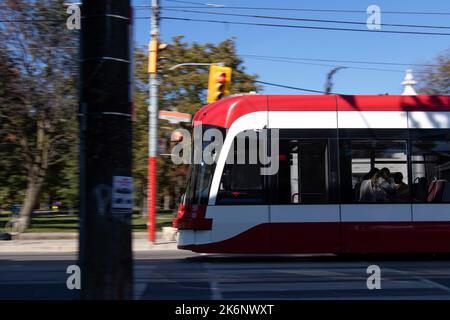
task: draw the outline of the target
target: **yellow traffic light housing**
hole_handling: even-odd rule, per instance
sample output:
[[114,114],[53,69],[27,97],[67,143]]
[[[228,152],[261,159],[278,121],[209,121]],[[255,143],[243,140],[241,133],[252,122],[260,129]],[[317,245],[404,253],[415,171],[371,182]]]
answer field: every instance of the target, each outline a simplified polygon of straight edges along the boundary
[[154,74],[156,73],[157,63],[158,43],[157,39],[154,39],[152,38],[149,44],[148,49],[148,73]]
[[208,91],[207,102],[210,103],[214,102],[226,96],[230,95],[231,76],[232,70],[230,67],[224,67],[215,65],[211,65],[210,68],[209,78],[208,85]]
[[155,74],[157,70],[158,54],[158,52],[163,50],[167,48],[168,44],[159,44],[157,39],[156,38],[152,38],[148,46],[148,73],[153,74]]

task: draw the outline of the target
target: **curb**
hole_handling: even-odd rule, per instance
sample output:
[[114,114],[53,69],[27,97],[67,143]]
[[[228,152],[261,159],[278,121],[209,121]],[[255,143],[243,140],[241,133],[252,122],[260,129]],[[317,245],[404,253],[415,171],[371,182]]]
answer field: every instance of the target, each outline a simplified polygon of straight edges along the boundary
[[[78,233],[70,232],[66,233],[62,232],[60,233],[23,233],[12,236],[13,240],[78,240]],[[133,239],[147,239],[147,232],[133,232]],[[156,239],[162,239],[162,232],[156,232]]]
[[[43,241],[33,240],[18,240],[4,241],[0,242],[0,254],[3,253],[78,253],[78,242],[74,239],[69,240],[65,239],[66,240],[47,240]],[[177,242],[175,241],[151,243],[147,241],[134,239],[132,244],[133,252],[160,250],[177,250]]]
[[[0,241],[0,253],[74,253],[78,252],[78,233],[71,232],[69,233],[24,233],[13,236],[11,240]],[[156,232],[156,243],[149,242],[147,232],[134,232],[132,235],[132,240],[133,252],[157,250],[177,250],[176,231],[172,228]]]

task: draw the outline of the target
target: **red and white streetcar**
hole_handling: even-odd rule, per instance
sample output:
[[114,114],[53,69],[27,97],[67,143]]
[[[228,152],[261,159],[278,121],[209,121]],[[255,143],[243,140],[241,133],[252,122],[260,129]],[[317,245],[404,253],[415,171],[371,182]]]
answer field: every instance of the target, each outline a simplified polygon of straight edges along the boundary
[[[450,96],[406,96],[282,95],[245,95],[231,97],[206,106],[198,111],[193,120],[193,126],[201,125],[203,131],[214,127],[224,134],[223,146],[212,164],[202,163],[192,164],[187,190],[174,222],[179,231],[178,248],[207,253],[355,253],[450,252]],[[261,169],[274,163],[242,163],[226,160],[238,157],[242,150],[236,147],[238,137],[244,133],[269,136],[267,140],[258,139],[257,150],[251,150],[251,134],[245,141],[246,160],[252,153],[275,154],[271,143],[277,142],[276,170],[270,174],[261,174]],[[388,189],[380,189],[378,177],[388,185]]]

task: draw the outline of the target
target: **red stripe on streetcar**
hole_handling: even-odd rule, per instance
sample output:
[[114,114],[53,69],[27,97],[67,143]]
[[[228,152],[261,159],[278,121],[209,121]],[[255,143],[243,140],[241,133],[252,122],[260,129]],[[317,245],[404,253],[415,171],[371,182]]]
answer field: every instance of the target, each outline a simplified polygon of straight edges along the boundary
[[246,96],[237,96],[223,99],[202,108],[195,114],[193,121],[193,125],[203,124],[204,125],[213,125],[225,128],[229,128],[233,122],[244,115],[254,112],[263,111],[334,111],[384,111],[433,112],[437,111],[444,112],[450,112],[450,96],[427,96],[423,95],[413,96],[386,95],[382,96],[367,95],[363,96],[340,95],[336,96],[308,95],[248,95]]
[[423,95],[413,96],[346,96],[342,95],[340,96],[336,96],[338,107],[338,111],[406,111],[410,112],[415,111],[421,111],[425,112],[430,111],[450,111],[450,96],[427,96]]
[[231,238],[217,242],[202,244],[179,245],[178,248],[201,253],[324,253],[439,253],[450,252],[450,221],[436,222],[356,222],[334,223],[268,223],[260,224],[241,233]]
[[331,95],[324,96],[318,95],[268,95],[268,110],[271,111],[336,111],[336,98]]
[[240,96],[227,98],[208,105],[200,109],[194,116],[193,123],[195,125],[201,124],[206,125],[213,125],[225,128],[229,128],[233,122],[242,116],[254,112],[263,111],[267,111],[267,96],[259,95],[251,95],[247,96]]

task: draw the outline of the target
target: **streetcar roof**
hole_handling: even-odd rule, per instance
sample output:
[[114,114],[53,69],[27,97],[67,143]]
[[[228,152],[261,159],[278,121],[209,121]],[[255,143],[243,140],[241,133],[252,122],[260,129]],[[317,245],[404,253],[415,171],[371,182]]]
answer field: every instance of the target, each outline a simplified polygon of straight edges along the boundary
[[259,95],[253,94],[249,95],[232,96],[202,107],[195,115],[193,121],[193,126],[200,122],[204,125],[211,125],[229,128],[236,119],[246,114],[261,111],[352,111],[356,112],[361,111],[405,111],[412,112],[416,111],[429,112],[437,111],[444,112],[450,112],[450,96],[439,96],[421,95],[413,96],[391,95]]

